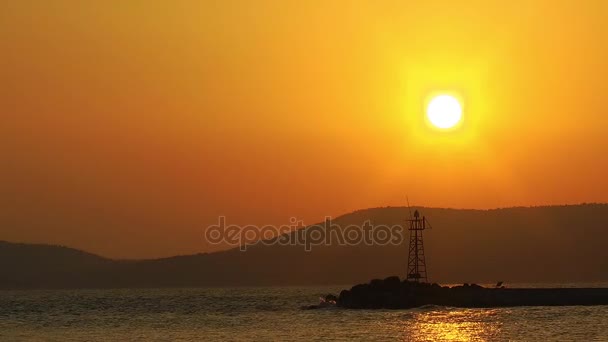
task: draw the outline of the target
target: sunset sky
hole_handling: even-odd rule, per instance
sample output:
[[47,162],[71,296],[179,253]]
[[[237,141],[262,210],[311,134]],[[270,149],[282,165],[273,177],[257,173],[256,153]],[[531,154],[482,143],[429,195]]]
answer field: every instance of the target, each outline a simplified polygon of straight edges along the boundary
[[[483,208],[608,201],[608,0],[564,1],[351,1],[45,0],[0,1],[0,240],[61,244],[116,258],[156,257],[215,250],[203,241],[203,229],[223,215],[234,224],[283,224],[294,216],[308,224],[363,208],[405,205],[406,194],[413,204],[436,207]],[[462,101],[462,125],[451,131],[436,130],[426,123],[424,107],[432,93],[451,92]]]

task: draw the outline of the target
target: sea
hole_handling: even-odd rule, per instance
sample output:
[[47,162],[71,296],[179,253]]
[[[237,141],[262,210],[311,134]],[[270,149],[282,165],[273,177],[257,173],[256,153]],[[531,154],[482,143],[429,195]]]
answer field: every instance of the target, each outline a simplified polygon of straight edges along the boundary
[[[151,289],[0,291],[0,341],[248,341],[335,340],[470,341],[608,341],[608,306],[532,307],[477,309],[431,306],[407,310],[353,310],[330,307],[306,311],[302,307],[319,303],[319,297],[351,287],[342,286],[309,287],[196,288]],[[511,287],[606,287],[608,284],[520,284]]]

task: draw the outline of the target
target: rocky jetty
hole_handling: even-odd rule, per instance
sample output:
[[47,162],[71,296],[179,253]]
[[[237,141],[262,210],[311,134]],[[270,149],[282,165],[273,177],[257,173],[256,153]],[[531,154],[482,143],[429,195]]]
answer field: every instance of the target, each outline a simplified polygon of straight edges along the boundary
[[355,285],[349,290],[343,290],[337,300],[337,305],[344,308],[361,309],[405,309],[418,307],[426,305],[435,305],[456,307],[475,308],[522,306],[556,306],[579,305],[608,305],[608,289],[604,288],[486,288],[475,284],[450,287],[433,284],[402,281],[396,275],[385,279],[374,279],[370,283]]

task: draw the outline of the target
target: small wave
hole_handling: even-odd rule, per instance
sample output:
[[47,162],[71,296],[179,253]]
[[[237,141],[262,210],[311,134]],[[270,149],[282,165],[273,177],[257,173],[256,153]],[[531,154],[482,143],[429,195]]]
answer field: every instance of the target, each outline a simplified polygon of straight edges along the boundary
[[428,304],[422,306],[411,309],[413,311],[429,311],[446,310],[450,310],[454,308],[452,307],[440,305]]

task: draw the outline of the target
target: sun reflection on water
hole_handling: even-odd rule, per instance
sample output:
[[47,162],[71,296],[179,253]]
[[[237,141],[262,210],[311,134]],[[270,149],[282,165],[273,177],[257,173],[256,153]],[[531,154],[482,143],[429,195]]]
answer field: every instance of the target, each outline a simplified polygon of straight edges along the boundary
[[414,318],[414,322],[406,324],[404,337],[406,341],[412,340],[419,341],[487,341],[494,340],[500,333],[501,327],[501,323],[493,318],[496,314],[494,310],[454,310],[450,311],[433,311],[417,313]]

